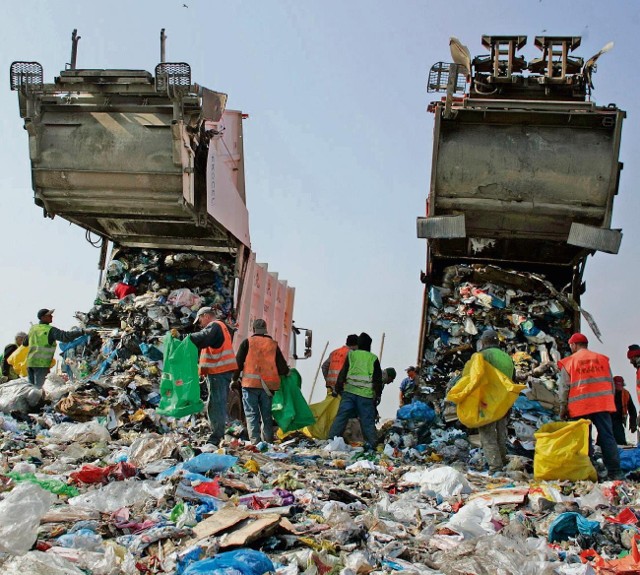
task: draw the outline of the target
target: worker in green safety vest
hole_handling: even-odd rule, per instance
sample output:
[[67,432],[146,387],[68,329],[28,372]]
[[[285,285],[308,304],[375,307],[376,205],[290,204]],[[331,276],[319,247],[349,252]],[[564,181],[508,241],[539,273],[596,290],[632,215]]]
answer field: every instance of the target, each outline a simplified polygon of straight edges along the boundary
[[38,311],[37,315],[39,323],[32,326],[28,334],[29,348],[27,359],[28,382],[41,389],[49,372],[56,349],[56,342],[70,342],[88,332],[79,328],[75,328],[69,331],[64,331],[52,326],[54,309],[43,308]]
[[358,350],[349,351],[342,369],[338,376],[335,390],[342,398],[335,418],[329,431],[329,438],[343,435],[349,419],[357,416],[361,427],[366,449],[375,449],[377,442],[377,434],[375,425],[376,417],[376,407],[382,395],[382,372],[378,358],[370,352],[372,340],[370,336],[363,332],[358,337]]

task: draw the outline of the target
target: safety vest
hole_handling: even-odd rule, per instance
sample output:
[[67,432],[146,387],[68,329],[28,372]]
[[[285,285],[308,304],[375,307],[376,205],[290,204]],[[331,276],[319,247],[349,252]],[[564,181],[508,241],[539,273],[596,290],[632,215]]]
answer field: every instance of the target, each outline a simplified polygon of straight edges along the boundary
[[581,349],[570,356],[559,361],[558,366],[566,370],[570,377],[568,403],[568,412],[570,417],[579,417],[600,412],[615,412],[615,396],[609,361],[606,356],[591,351],[587,349]]
[[328,373],[326,377],[326,386],[334,388],[336,384],[338,376],[344,364],[350,349],[347,345],[332,351],[329,357],[329,366]]
[[269,337],[254,335],[248,339],[249,347],[247,355],[245,360],[241,385],[247,388],[263,388],[262,381],[272,391],[277,391],[280,386],[280,378],[276,364],[276,351],[278,347],[278,343]]
[[219,348],[209,347],[203,348],[200,353],[199,364],[199,371],[201,375],[216,374],[225,373],[231,371],[235,371],[238,367],[232,345],[231,336],[227,327],[222,321],[214,321],[221,329],[224,339],[222,344]]
[[52,328],[51,324],[36,324],[31,327],[28,337],[29,345],[29,349],[27,357],[27,367],[38,368],[49,368],[56,350],[56,342],[50,344],[48,339],[49,333]]
[[368,398],[374,398],[373,382],[372,382],[374,367],[377,358],[373,353],[362,350],[353,350],[348,353],[349,367],[346,379],[344,391]]
[[630,394],[626,389],[622,389],[621,392],[621,396],[622,416],[625,420],[628,414],[628,407],[630,399]]

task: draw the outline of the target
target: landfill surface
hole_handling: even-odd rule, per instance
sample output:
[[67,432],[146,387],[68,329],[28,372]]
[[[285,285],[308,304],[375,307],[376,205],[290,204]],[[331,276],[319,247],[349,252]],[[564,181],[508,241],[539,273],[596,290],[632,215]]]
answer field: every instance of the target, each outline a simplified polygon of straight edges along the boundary
[[[98,331],[64,347],[62,374],[50,374],[41,394],[21,378],[0,386],[0,572],[4,574],[103,575],[154,573],[226,575],[301,574],[549,574],[640,573],[640,553],[637,548],[639,496],[637,486],[640,452],[635,448],[624,449],[625,481],[606,481],[600,461],[596,462],[602,481],[533,480],[534,434],[545,423],[556,421],[555,360],[565,353],[574,308],[543,278],[495,269],[452,268],[441,286],[431,288],[427,353],[422,366],[423,380],[414,402],[399,409],[397,418],[382,425],[379,451],[368,452],[339,438],[318,440],[296,431],[271,444],[246,442],[242,421],[230,421],[221,446],[205,444],[209,429],[202,413],[176,419],[157,414],[163,355],[161,340],[170,328],[189,330],[198,307],[211,304],[233,323],[233,262],[194,255],[123,249],[115,254],[93,309],[78,316],[81,325]],[[508,467],[503,476],[490,477],[473,431],[461,427],[444,397],[470,356],[483,329],[496,328],[517,365],[517,381],[528,386],[511,409]]]

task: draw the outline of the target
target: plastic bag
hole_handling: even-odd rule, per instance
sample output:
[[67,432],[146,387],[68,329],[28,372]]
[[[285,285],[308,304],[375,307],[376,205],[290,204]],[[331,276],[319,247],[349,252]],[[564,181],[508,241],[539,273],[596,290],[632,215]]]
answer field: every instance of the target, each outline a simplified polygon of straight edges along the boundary
[[172,337],[168,332],[164,339],[164,356],[165,360],[160,387],[161,400],[156,412],[162,415],[179,418],[202,411],[204,405],[200,397],[200,389],[198,371],[198,350],[188,336],[181,341]]
[[262,575],[276,571],[275,567],[269,558],[262,552],[250,549],[241,549],[233,551],[225,552],[218,555],[213,558],[204,559],[191,564],[184,572],[184,575]]
[[45,478],[40,479],[33,473],[20,473],[13,471],[6,474],[17,483],[26,482],[34,484],[52,493],[59,495],[65,495],[69,497],[75,496],[79,494],[79,491],[74,487],[67,484],[60,480],[52,478],[47,479]]
[[22,377],[27,377],[28,373],[27,364],[28,347],[21,345],[7,358],[7,363],[12,366],[15,373]]
[[287,376],[281,376],[281,383],[280,388],[274,393],[272,404],[272,414],[280,429],[284,432],[294,431],[315,423],[315,418],[301,392],[301,387],[302,381],[299,373],[294,367]]
[[128,460],[135,465],[139,467],[144,467],[151,463],[164,459],[170,458],[172,454],[178,447],[176,441],[170,435],[160,435],[153,433],[149,433],[141,436],[134,440],[129,449]]
[[49,430],[49,437],[57,441],[68,442],[81,442],[85,443],[104,442],[110,441],[111,437],[107,428],[100,424],[95,420],[82,423],[62,423],[52,426]]
[[28,413],[33,410],[41,403],[43,396],[42,390],[31,385],[27,379],[21,378],[4,383],[0,387],[0,412],[9,414],[17,412],[22,413]]
[[0,551],[15,555],[24,555],[30,549],[37,539],[37,533],[41,518],[42,518],[56,499],[56,496],[36,485],[29,483],[23,483],[15,487],[0,503]]
[[421,485],[421,492],[429,491],[433,491],[446,498],[452,497],[464,493],[471,493],[471,487],[466,478],[463,474],[451,467],[447,466],[435,467],[419,471],[405,473],[402,477],[404,483]]
[[435,411],[425,403],[416,400],[409,404],[402,406],[397,412],[397,418],[404,420],[412,420],[430,423],[435,419]]
[[547,480],[560,479],[576,481],[581,480],[597,481],[597,473],[589,458],[589,428],[592,423],[584,418],[576,421],[566,422],[553,422],[545,424],[535,433],[534,476],[535,480]]
[[492,516],[491,509],[476,501],[467,504],[451,517],[445,525],[450,529],[460,534],[466,539],[478,537],[495,533],[495,528],[492,522]]
[[122,507],[126,507],[147,501],[151,497],[157,499],[161,499],[169,487],[152,480],[141,481],[131,480],[111,483],[104,487],[84,493],[76,497],[69,499],[68,503],[73,506],[94,509],[103,513],[110,513]]
[[475,353],[465,366],[461,377],[449,392],[446,399],[457,405],[457,414],[461,423],[470,428],[477,428],[499,420],[505,416],[518,397],[521,390],[526,389],[525,385],[516,384],[499,370],[486,361],[480,353]]
[[86,575],[86,573],[64,558],[52,554],[39,551],[32,551],[21,557],[16,557],[11,559],[2,565],[2,575]]
[[631,449],[627,448],[623,449],[619,449],[620,468],[624,471],[633,471],[640,468],[640,447],[636,447]]
[[559,514],[550,525],[548,531],[548,539],[550,543],[558,541],[565,541],[570,538],[575,537],[578,533],[583,535],[592,536],[600,531],[600,524],[596,521],[590,521],[577,512],[566,512]]
[[308,406],[315,419],[315,424],[305,427],[304,433],[311,437],[324,440],[328,438],[328,433],[339,409],[340,402],[340,398],[329,395],[322,401]]

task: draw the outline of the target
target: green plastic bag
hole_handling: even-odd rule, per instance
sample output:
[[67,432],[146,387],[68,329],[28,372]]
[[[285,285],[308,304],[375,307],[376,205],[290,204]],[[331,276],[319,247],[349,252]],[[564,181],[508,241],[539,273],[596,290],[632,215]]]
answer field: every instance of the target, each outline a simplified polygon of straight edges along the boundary
[[156,411],[161,415],[178,418],[202,411],[204,405],[200,397],[200,389],[198,373],[198,350],[191,340],[189,336],[181,341],[167,333],[163,341],[164,345],[164,366],[160,386],[161,400]]
[[290,370],[289,376],[281,376],[281,382],[280,389],[274,393],[272,404],[272,414],[280,429],[285,433],[303,428],[315,423],[315,418],[302,394],[301,389],[302,380],[298,371],[295,368]]

